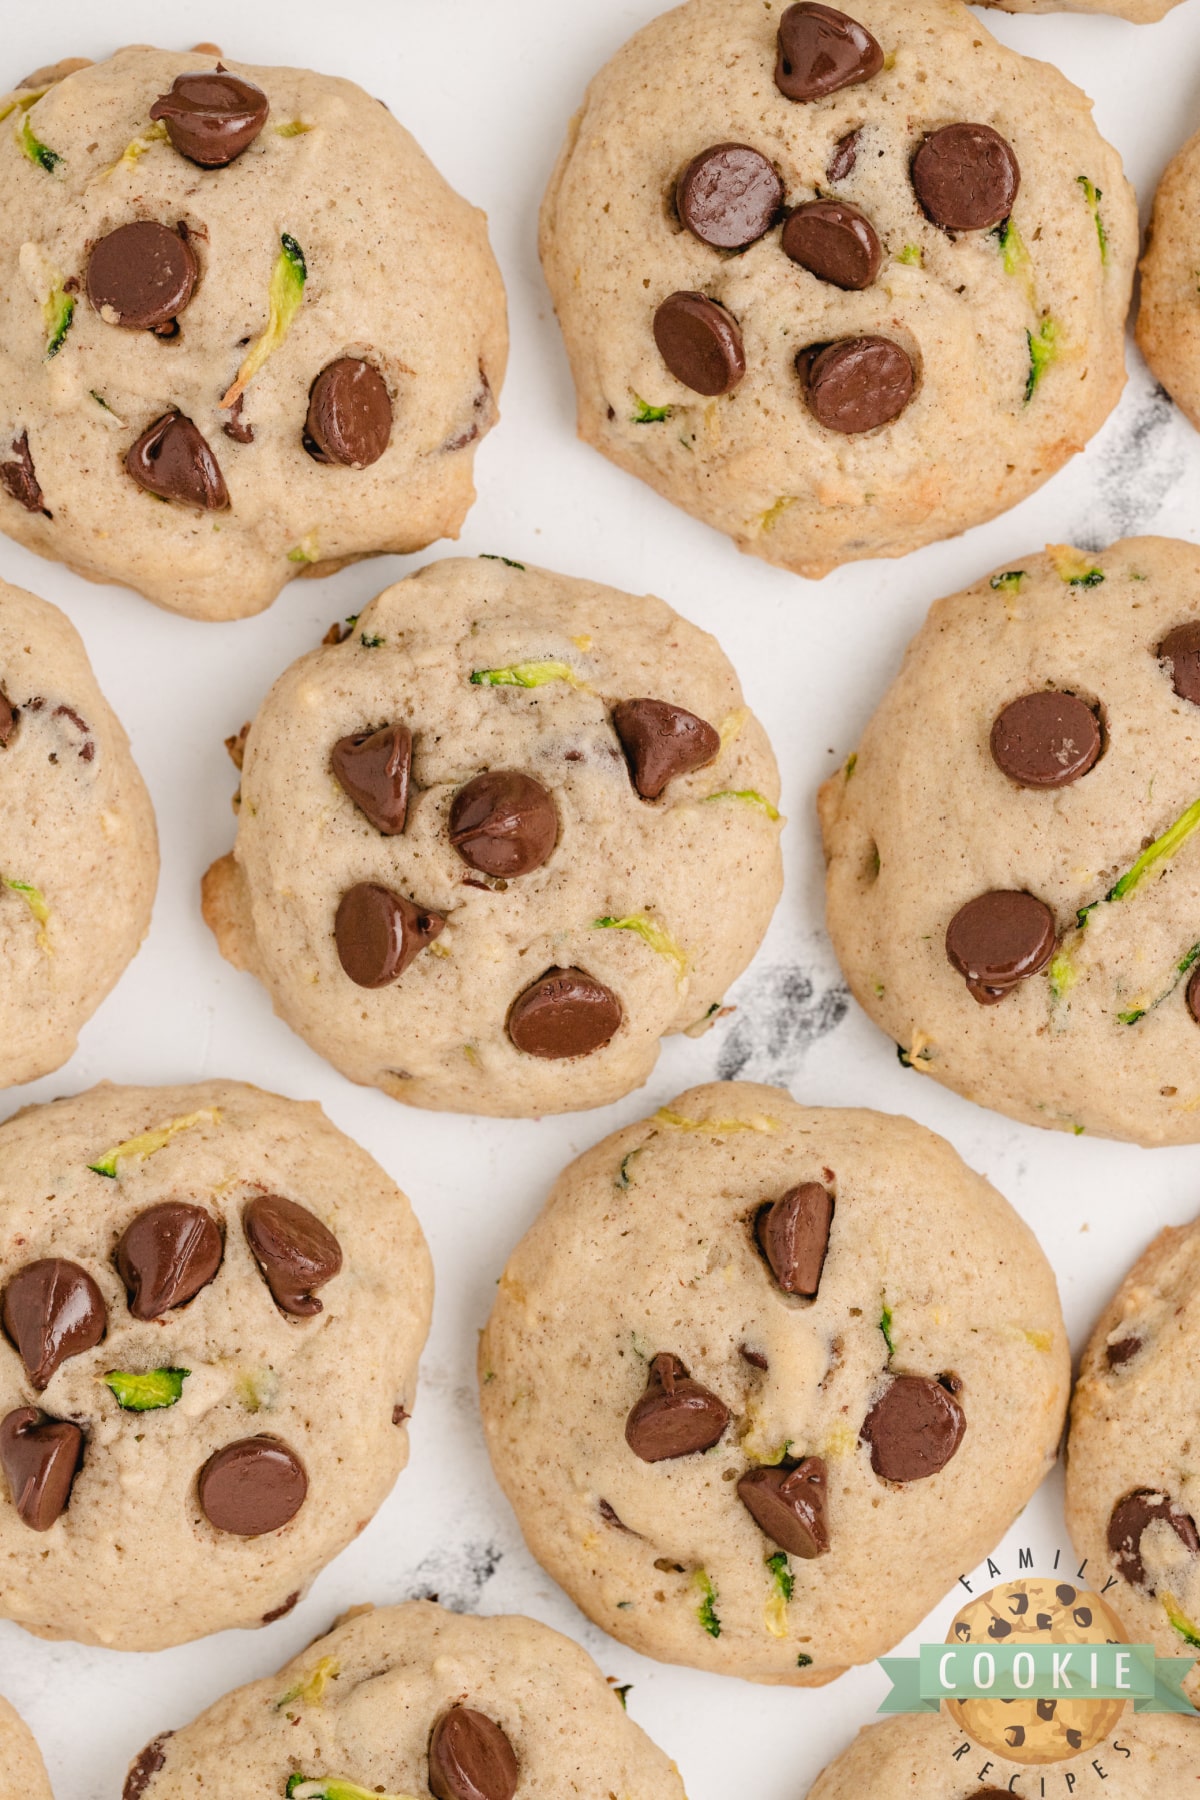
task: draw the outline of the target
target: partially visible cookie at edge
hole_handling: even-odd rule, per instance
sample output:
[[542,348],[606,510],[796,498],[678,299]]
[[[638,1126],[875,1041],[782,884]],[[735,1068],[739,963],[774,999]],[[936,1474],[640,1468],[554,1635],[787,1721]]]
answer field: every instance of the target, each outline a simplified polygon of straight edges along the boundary
[[1200,322],[1198,318],[1194,219],[1200,195],[1200,136],[1199,132],[1182,147],[1165,170],[1156,194],[1141,272],[1141,295],[1137,326],[1137,342],[1155,376],[1195,427],[1200,430]]
[[53,1800],[52,1794],[41,1753],[31,1733],[14,1709],[0,1695],[0,1800]]

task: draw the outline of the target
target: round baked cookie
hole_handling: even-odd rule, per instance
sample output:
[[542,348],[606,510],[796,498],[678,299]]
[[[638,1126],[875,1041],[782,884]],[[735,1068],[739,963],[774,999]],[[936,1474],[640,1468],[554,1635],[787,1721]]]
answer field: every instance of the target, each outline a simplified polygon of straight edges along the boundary
[[1164,173],[1156,195],[1145,255],[1141,266],[1142,284],[1136,336],[1141,350],[1155,376],[1195,427],[1200,428],[1200,300],[1197,295],[1194,221],[1200,188],[1200,136],[1198,132],[1177,154]]
[[52,1800],[51,1790],[41,1754],[31,1733],[11,1706],[0,1695],[0,1800]]
[[[1185,1656],[1200,1646],[1200,1477],[1195,1460],[1195,1422],[1200,1406],[1200,1219],[1187,1226],[1163,1231],[1137,1262],[1100,1319],[1085,1352],[1073,1401],[1067,1465],[1066,1514],[1073,1543],[1095,1571],[1115,1581],[1109,1598],[1128,1628],[1131,1641],[1153,1643],[1163,1656]],[[1200,1675],[1194,1669],[1185,1688],[1200,1703]],[[1200,1730],[1197,1726],[1197,1764],[1200,1768]]]
[[1156,1145],[1200,1140],[1200,801],[1200,550],[1181,541],[1143,537],[1093,555],[1060,546],[1026,557],[933,607],[851,759],[820,791],[827,860],[827,922],[838,957],[860,1004],[898,1045],[902,1062],[979,1102],[1029,1123]]
[[276,1675],[229,1693],[190,1724],[147,1745],[129,1768],[124,1800],[177,1800],[214,1787],[234,1800],[290,1793],[299,1800],[381,1793],[388,1800],[425,1793],[450,1800],[557,1800],[564,1794],[621,1796],[621,1800],[685,1800],[677,1769],[626,1714],[621,1698],[582,1649],[555,1631],[523,1617],[462,1617],[424,1600],[390,1608],[356,1607]]
[[6,182],[0,208],[0,529],[88,577],[131,585],[162,606],[199,618],[230,619],[262,611],[288,579],[379,552],[410,552],[458,531],[471,503],[474,448],[494,422],[507,351],[504,292],[481,214],[454,193],[386,107],[350,82],[305,71],[220,62],[207,45],[189,54],[130,48],[97,65],[40,71],[0,104]]
[[78,1032],[115,984],[147,934],[158,876],[157,836],[150,799],[132,757],[127,735],[98,688],[82,640],[57,607],[0,581],[0,957],[6,974],[0,993],[0,1087],[27,1083],[60,1067],[76,1048]]
[[1045,13],[1067,11],[1114,14],[1135,23],[1150,23],[1160,21],[1181,0],[978,0],[979,4],[994,6],[1012,13]]
[[942,1713],[893,1717],[864,1727],[846,1751],[828,1765],[808,1791],[807,1800],[895,1800],[902,1794],[933,1800],[1036,1800],[1043,1792],[1069,1794],[1066,1777],[1071,1776],[1081,1793],[1093,1782],[1108,1800],[1161,1800],[1162,1795],[1186,1795],[1194,1783],[1200,1751],[1200,1726],[1184,1717],[1137,1715],[1130,1708],[1106,1744],[1046,1767],[1029,1767],[981,1750],[955,1755],[968,1740]]
[[238,1083],[216,1081],[180,1088],[109,1087],[20,1113],[0,1128],[0,1611],[37,1634],[128,1650],[160,1649],[227,1628],[263,1625],[287,1613],[313,1578],[370,1520],[406,1463],[417,1361],[429,1324],[432,1278],[425,1242],[404,1196],[365,1152],[331,1126],[315,1104],[299,1104]]
[[855,0],[849,11],[779,0],[689,0],[636,35],[591,84],[542,205],[541,253],[576,381],[579,433],[624,468],[752,553],[811,577],[861,557],[900,555],[1008,509],[1081,449],[1111,411],[1124,385],[1124,330],[1137,247],[1136,204],[1117,155],[1095,132],[1088,99],[1055,69],[1002,47],[958,0]]
[[280,1015],[344,1074],[416,1106],[527,1117],[610,1103],[649,1078],[663,1034],[704,1028],[760,944],[781,888],[779,779],[771,749],[716,641],[663,604],[495,557],[441,562],[385,591],[357,618],[345,639],[305,655],[275,683],[245,741],[237,845],[204,879],[204,912],[226,958],[262,978]]
[[1007,1203],[941,1139],[907,1120],[864,1111],[801,1108],[780,1088],[722,1082],[690,1090],[656,1114],[609,1137],[564,1170],[543,1213],[511,1257],[479,1349],[483,1422],[493,1465],[534,1555],[590,1618],[625,1644],[658,1658],[764,1682],[818,1686],[897,1643],[1000,1538],[1054,1462],[1069,1392],[1069,1355],[1053,1274],[1033,1236]]

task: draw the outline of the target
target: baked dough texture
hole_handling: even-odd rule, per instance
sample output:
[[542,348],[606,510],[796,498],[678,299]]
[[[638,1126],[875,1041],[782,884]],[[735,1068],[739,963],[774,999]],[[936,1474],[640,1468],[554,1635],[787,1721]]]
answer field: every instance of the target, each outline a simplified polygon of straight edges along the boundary
[[[274,684],[245,743],[236,848],[205,877],[205,912],[226,958],[263,979],[278,1013],[343,1074],[416,1106],[525,1117],[605,1104],[644,1083],[654,1067],[662,1035],[704,1025],[759,946],[781,889],[779,779],[771,748],[717,642],[653,597],[639,598],[497,558],[445,560],[386,590],[359,615],[346,639],[303,656]],[[466,783],[487,771],[515,771],[539,783],[550,809],[550,849],[539,867],[507,879],[490,877],[465,861],[450,841],[454,806]],[[359,884],[380,884],[445,923],[396,978],[376,988],[357,985],[341,962],[335,932],[342,896]],[[546,1057],[518,1049],[508,1029],[518,997],[552,969],[580,970],[615,996],[621,1019],[607,1044],[586,1054]],[[714,749],[704,766],[674,776],[655,800],[638,794],[612,716],[620,702],[652,696],[702,719]],[[344,737],[390,726],[411,731],[412,769],[403,831],[384,836],[331,772],[331,752]]]
[[[1069,1390],[1069,1354],[1053,1274],[1032,1234],[1004,1200],[941,1139],[908,1120],[860,1110],[807,1109],[775,1087],[723,1082],[690,1090],[651,1117],[610,1136],[563,1171],[545,1209],[509,1260],[480,1349],[482,1417],[493,1465],[534,1555],[591,1619],[625,1644],[657,1658],[762,1682],[819,1685],[891,1648],[997,1542],[1054,1462]],[[862,1432],[867,1416],[904,1375],[948,1383],[966,1430],[942,1468],[913,1479],[882,1479]],[[722,1436],[707,1452],[648,1462],[632,1450],[625,1425],[665,1352],[730,1413]],[[825,1462],[827,1551],[811,1556],[781,1554],[739,1498],[744,1473],[814,1458]],[[755,1238],[759,1210],[811,1182],[833,1197],[833,1217],[815,1299],[782,1290]]]
[[1013,13],[1044,13],[1062,11],[1096,12],[1116,15],[1134,23],[1151,23],[1159,21],[1178,4],[1181,0],[980,0],[980,4],[996,6]]
[[53,1800],[43,1760],[34,1738],[12,1707],[0,1696],[0,1800]]
[[[976,1101],[1029,1123],[1158,1145],[1200,1140],[1200,1028],[1191,1009],[1200,911],[1200,853],[1197,762],[1200,704],[1177,691],[1195,659],[1160,656],[1169,634],[1197,619],[1200,550],[1179,540],[1127,539],[1096,555],[1053,545],[934,605],[848,763],[820,791],[820,809],[827,860],[827,926],[857,1001],[900,1047],[903,1062]],[[993,891],[1031,895],[1052,914],[1053,955],[994,1004],[979,1004],[947,954],[947,930],[965,904]],[[1100,727],[1100,755],[1080,778],[1058,787],[1023,787],[1000,769],[990,749],[993,726],[1009,703],[1042,691],[1079,699]]]
[[5,973],[0,1002],[0,1087],[30,1082],[60,1067],[73,1053],[80,1028],[104,999],[138,949],[148,929],[158,874],[158,850],[153,810],[124,731],[97,686],[83,643],[68,619],[54,606],[22,590],[0,582],[0,809],[4,813],[0,868],[0,957]]
[[[482,215],[454,193],[388,109],[351,82],[306,71],[228,63],[229,74],[263,91],[270,109],[257,137],[225,167],[203,168],[179,152],[151,110],[182,73],[214,70],[211,55],[135,48],[70,73],[47,88],[21,88],[0,104],[4,196],[0,209],[0,464],[27,444],[41,505],[0,489],[0,529],[90,578],[133,586],[160,605],[201,619],[232,619],[264,610],[288,579],[380,552],[408,553],[458,531],[473,499],[472,463],[479,438],[493,423],[507,355],[505,297]],[[95,282],[97,245],[137,221],[159,225],[174,263],[192,262],[195,288],[166,334],[123,326]],[[311,389],[328,366],[344,358],[369,363],[391,403],[390,443],[368,467],[317,461],[304,447]],[[126,456],[149,428],[172,412],[192,422],[216,463],[229,504],[221,508],[211,471],[184,470],[203,505],[144,491],[126,469]],[[251,358],[257,361],[237,414],[224,404]]]
[[[256,1627],[289,1610],[317,1573],[371,1520],[406,1463],[418,1359],[429,1325],[433,1276],[423,1236],[404,1196],[366,1153],[332,1126],[319,1109],[233,1082],[213,1081],[182,1088],[110,1087],[21,1112],[0,1129],[0,1296],[6,1327],[0,1338],[0,1420],[27,1407],[83,1430],[82,1454],[65,1509],[44,1529],[34,1530],[17,1511],[11,1464],[0,1476],[0,1593],[3,1613],[39,1635],[127,1650],[161,1649],[231,1627]],[[136,1317],[117,1250],[131,1224],[153,1208],[181,1203],[204,1212],[220,1232],[220,1264],[196,1296],[144,1320]],[[198,1477],[212,1455],[244,1439],[284,1446],[305,1470],[308,1491],[290,1523],[257,1536],[217,1528],[200,1502]],[[33,1265],[53,1257],[94,1282],[104,1337],[85,1348],[75,1341],[43,1387],[37,1386],[12,1337],[14,1281]],[[306,1209],[340,1247],[340,1269],[320,1286],[318,1307],[279,1304],[246,1234],[250,1206],[273,1195]],[[180,1397],[151,1410],[129,1411],[104,1378],[114,1373],[176,1377]],[[0,1461],[11,1452],[11,1438],[0,1424]]]
[[1157,191],[1142,269],[1141,299],[1137,327],[1137,342],[1154,375],[1193,424],[1200,430],[1200,294],[1197,289],[1194,221],[1200,184],[1200,132],[1183,147],[1167,167]]
[[[1135,201],[1116,152],[1096,133],[1089,100],[1056,69],[1003,47],[958,0],[857,0],[847,11],[877,39],[883,67],[870,78],[808,102],[787,100],[773,79],[784,0],[691,0],[642,29],[594,80],[570,129],[540,215],[542,260],[575,377],[580,435],[671,501],[728,534],[740,549],[811,577],[862,557],[895,557],[1001,513],[1040,485],[1088,442],[1113,408],[1125,384],[1124,333],[1139,238]],[[681,223],[674,194],[681,174],[709,146],[748,145],[778,171],[788,209],[822,196],[865,212],[882,245],[881,270],[866,288],[848,292],[788,259],[777,224],[742,252],[709,247]],[[910,169],[926,135],[959,121],[985,126],[1007,140],[1020,165],[1020,186],[1009,216],[990,229],[942,230],[918,205]],[[881,335],[900,347],[914,367],[916,395],[895,420],[852,436],[819,423],[807,405],[796,356],[810,347]],[[655,345],[656,308],[671,294],[702,294],[736,320],[744,343],[745,375],[730,392],[708,399],[672,375]]]

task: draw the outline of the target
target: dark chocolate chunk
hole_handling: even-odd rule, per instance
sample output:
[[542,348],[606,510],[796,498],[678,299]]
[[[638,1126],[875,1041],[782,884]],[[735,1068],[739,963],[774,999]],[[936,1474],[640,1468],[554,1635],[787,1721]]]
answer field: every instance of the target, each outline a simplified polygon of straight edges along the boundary
[[1134,1334],[1106,1346],[1106,1358],[1109,1368],[1116,1368],[1122,1366],[1135,1358],[1143,1348],[1143,1340]]
[[786,1293],[813,1299],[818,1293],[834,1212],[834,1201],[828,1191],[818,1183],[808,1182],[791,1189],[772,1204],[759,1210],[755,1225],[757,1240],[781,1290]]
[[289,1594],[282,1603],[262,1616],[263,1625],[273,1623],[286,1616],[293,1610],[300,1600],[300,1591],[296,1590]]
[[107,322],[131,330],[157,330],[170,324],[184,311],[193,296],[199,275],[198,262],[189,242],[176,231],[155,220],[138,220],[118,227],[97,242],[88,260],[86,287],[91,304]]
[[850,16],[830,6],[802,1],[787,8],[779,24],[775,82],[781,93],[789,100],[808,103],[845,88],[868,81],[882,69],[884,59],[881,47],[869,31]]
[[999,133],[985,125],[957,122],[925,136],[912,164],[912,179],[918,200],[929,219],[946,230],[968,231],[991,229],[1009,217],[1020,186],[1020,168],[1012,147]]
[[140,1800],[154,1775],[160,1771],[165,1762],[164,1744],[174,1733],[167,1731],[146,1745],[130,1766],[124,1783],[122,1800]]
[[73,1423],[48,1419],[35,1407],[23,1407],[10,1412],[0,1423],[0,1466],[6,1476],[15,1510],[25,1525],[38,1532],[48,1531],[66,1509],[70,1498],[71,1488],[82,1459],[84,1439],[82,1430]]
[[199,1473],[198,1488],[200,1506],[211,1524],[219,1531],[244,1537],[256,1537],[282,1528],[297,1515],[307,1495],[308,1479],[300,1459],[283,1443],[265,1435],[233,1441],[212,1455]]
[[902,1375],[892,1379],[865,1419],[859,1436],[870,1445],[872,1468],[884,1480],[905,1483],[932,1476],[945,1467],[960,1446],[968,1424],[961,1406],[937,1379]]
[[191,420],[176,410],[159,417],[139,438],[125,456],[126,471],[145,490],[161,498],[208,511],[224,510],[231,504],[220,466],[208,443]]
[[1056,789],[1071,784],[1092,769],[1101,752],[1102,740],[1099,722],[1093,709],[1076,696],[1054,690],[1038,690],[1005,705],[992,726],[990,742],[992,758],[1003,773],[1021,786]]
[[782,234],[782,247],[787,257],[820,279],[843,290],[863,290],[874,284],[883,260],[883,247],[871,220],[857,208],[838,200],[815,200],[797,207],[789,216]]
[[436,1800],[512,1800],[518,1784],[519,1769],[515,1753],[504,1731],[489,1717],[460,1703],[442,1716],[433,1729],[428,1750],[428,1784]]
[[380,884],[360,883],[349,889],[342,897],[335,916],[334,932],[338,955],[345,973],[359,986],[375,989],[392,983],[405,971],[419,953],[440,935],[446,920]]
[[709,397],[724,395],[738,385],[746,370],[741,328],[725,308],[698,291],[680,291],[668,296],[656,310],[653,330],[657,347],[672,375],[691,390]]
[[717,1396],[692,1379],[679,1359],[668,1352],[656,1355],[650,1363],[646,1390],[628,1415],[624,1436],[631,1450],[644,1462],[653,1463],[704,1452],[720,1441],[730,1421],[730,1411]]
[[229,416],[222,427],[224,434],[232,440],[242,444],[249,444],[254,442],[254,428],[243,416],[244,394],[239,393],[228,411]]
[[268,98],[257,86],[223,69],[214,72],[192,71],[177,76],[169,93],[159,97],[151,108],[150,119],[164,122],[172,145],[182,155],[206,169],[225,167],[234,160],[259,136],[269,114]]
[[390,836],[402,834],[406,820],[411,772],[412,736],[408,726],[392,723],[372,732],[345,736],[336,743],[331,754],[332,770],[344,792],[382,834]]
[[519,771],[495,770],[479,775],[464,785],[453,798],[449,819],[449,840],[465,864],[496,878],[514,878],[531,872],[546,863],[557,842],[558,818],[553,797],[538,781]]
[[1170,675],[1175,693],[1181,698],[1193,704],[1200,705],[1200,621],[1193,621],[1173,628],[1162,641],[1156,653]]
[[28,432],[22,432],[12,443],[13,459],[0,462],[0,482],[11,497],[27,511],[53,517],[44,504],[43,494],[37,479],[29,446]]
[[837,143],[826,172],[828,183],[833,184],[846,179],[852,174],[856,166],[861,129],[850,132]]
[[967,902],[953,917],[947,930],[945,944],[948,961],[965,978],[969,992],[979,1004],[994,1004],[1005,998],[1020,982],[1039,972],[1050,961],[1055,949],[1056,927],[1053,913],[1045,903],[1022,890],[991,890]]
[[319,462],[363,469],[378,461],[389,445],[393,419],[391,399],[384,379],[372,364],[359,358],[342,357],[330,364],[318,375],[311,388],[304,437],[306,450]]
[[708,148],[691,161],[678,180],[675,203],[682,223],[703,243],[721,250],[743,250],[769,232],[780,213],[784,196],[783,182],[768,159],[752,147],[735,143],[723,143]]
[[864,434],[891,422],[903,412],[912,400],[916,382],[914,367],[906,351],[894,341],[880,336],[866,336],[802,350],[795,359],[809,409],[822,426],[846,435]]
[[322,1312],[322,1302],[315,1298],[315,1291],[337,1275],[342,1266],[342,1252],[336,1236],[306,1208],[289,1199],[276,1195],[266,1195],[250,1200],[243,1213],[243,1228],[246,1240],[277,1305],[285,1313],[302,1318]]
[[830,1543],[826,1515],[827,1491],[827,1464],[819,1457],[809,1457],[790,1469],[783,1466],[751,1468],[737,1482],[738,1497],[766,1536],[780,1548],[807,1561],[829,1551]]
[[1124,1496],[1113,1508],[1107,1531],[1108,1545],[1116,1560],[1118,1572],[1126,1582],[1153,1594],[1156,1590],[1148,1580],[1141,1552],[1142,1535],[1152,1524],[1165,1523],[1173,1531],[1186,1552],[1193,1556],[1200,1554],[1200,1535],[1191,1516],[1177,1508],[1168,1494],[1150,1489],[1138,1489]]
[[634,787],[642,799],[655,800],[672,780],[712,763],[720,750],[720,736],[712,725],[687,710],[661,700],[633,699],[620,702],[613,709],[613,724],[625,754]]
[[517,997],[510,1010],[507,1023],[508,1037],[518,1050],[540,1058],[563,1060],[591,1054],[607,1045],[622,1024],[622,1008],[616,994],[582,969],[553,966]]
[[94,1279],[78,1264],[52,1257],[29,1264],[15,1274],[4,1289],[0,1315],[5,1335],[18,1351],[33,1386],[39,1391],[45,1388],[63,1362],[98,1345],[104,1339],[107,1323],[105,1303]]
[[214,1279],[223,1259],[223,1242],[219,1225],[205,1209],[186,1202],[161,1202],[140,1213],[125,1230],[116,1247],[114,1262],[128,1293],[130,1314],[138,1320],[152,1320],[192,1299]]
[[19,721],[19,709],[12,704],[4,690],[0,687],[0,748],[8,748],[16,733]]

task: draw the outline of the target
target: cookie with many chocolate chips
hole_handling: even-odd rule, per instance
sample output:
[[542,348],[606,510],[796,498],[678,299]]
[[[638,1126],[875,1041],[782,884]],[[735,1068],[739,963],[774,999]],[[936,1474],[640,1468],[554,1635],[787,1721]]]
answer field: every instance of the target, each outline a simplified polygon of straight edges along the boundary
[[481,214],[452,190],[388,109],[351,82],[302,70],[228,64],[203,45],[189,54],[130,47],[104,62],[43,69],[0,102],[7,176],[0,212],[0,531],[96,580],[128,583],[162,606],[199,618],[231,619],[263,610],[288,580],[381,552],[410,552],[458,531],[473,500],[472,467],[478,443],[495,422],[507,351],[504,291]]
[[0,1766],[3,1770],[5,1783],[14,1800],[52,1800],[52,1794],[41,1754],[31,1733],[11,1706],[0,1695]]
[[315,1576],[371,1519],[406,1463],[418,1357],[429,1325],[432,1279],[426,1244],[405,1198],[367,1154],[330,1125],[320,1110],[229,1081],[147,1090],[102,1085],[79,1097],[28,1109],[0,1127],[0,1613],[39,1635],[128,1650],[164,1648],[232,1627],[264,1625],[288,1612]]
[[380,594],[352,626],[294,664],[273,687],[245,741],[236,846],[204,878],[204,913],[227,959],[260,975],[280,1015],[346,1075],[416,1106],[520,1117],[606,1104],[648,1079],[663,1035],[704,1029],[760,943],[781,887],[779,779],[769,745],[717,643],[662,604],[496,557],[441,562]]
[[942,1140],[904,1118],[798,1106],[782,1088],[720,1082],[694,1089],[599,1144],[563,1171],[542,1214],[510,1258],[480,1348],[481,1407],[492,1463],[534,1555],[596,1624],[644,1654],[763,1682],[817,1686],[889,1649],[999,1540],[1053,1462],[1068,1400],[1070,1362],[1053,1274],[1032,1235],[1005,1201]]
[[1055,69],[1001,46],[957,0],[860,0],[844,9],[807,0],[688,0],[637,34],[590,85],[542,204],[541,254],[575,376],[579,435],[669,499],[728,534],[742,550],[812,577],[860,557],[897,556],[998,514],[1040,485],[1098,430],[1124,386],[1124,329],[1137,245],[1136,205],[1116,152],[1095,131],[1088,99]]
[[390,1608],[356,1607],[276,1674],[228,1694],[190,1723],[150,1743],[130,1766],[124,1800],[178,1800],[215,1784],[233,1800],[290,1791],[296,1800],[433,1794],[436,1800],[514,1800],[514,1795],[614,1795],[626,1800],[685,1800],[678,1771],[626,1713],[623,1701],[583,1649],[544,1625],[517,1616],[470,1618],[421,1600]]
[[61,1066],[74,1051],[79,1031],[118,980],[148,930],[158,873],[157,837],[151,804],[121,725],[100,692],[83,644],[68,619],[51,604],[0,582],[0,958],[5,972],[0,998],[0,1088],[29,1082]]
[[1200,136],[1199,132],[1179,150],[1163,174],[1156,196],[1141,272],[1141,297],[1137,325],[1137,340],[1152,372],[1193,425],[1200,430],[1200,325],[1195,316],[1196,285],[1193,223],[1200,191]]

